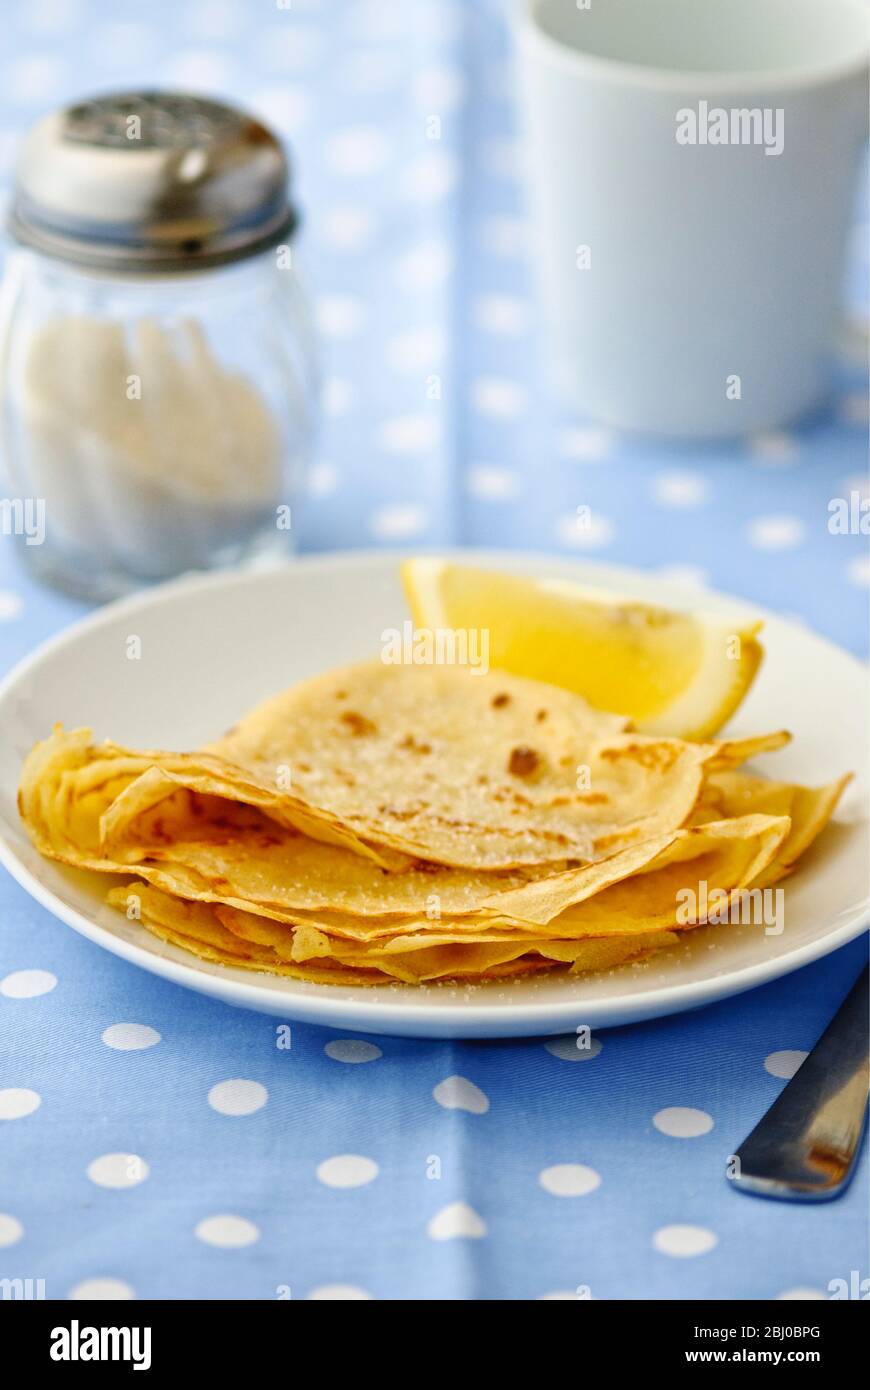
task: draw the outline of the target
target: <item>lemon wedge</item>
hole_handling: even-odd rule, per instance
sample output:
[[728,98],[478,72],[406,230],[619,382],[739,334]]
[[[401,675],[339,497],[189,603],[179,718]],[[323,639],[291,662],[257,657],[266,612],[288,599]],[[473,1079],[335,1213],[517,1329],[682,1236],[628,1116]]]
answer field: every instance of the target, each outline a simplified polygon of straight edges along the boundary
[[441,558],[416,558],[402,565],[402,578],[416,628],[470,630],[488,634],[488,666],[569,689],[584,696],[593,706],[630,717],[639,732],[699,739],[714,735],[734,712],[751,686],[764,652],[756,637],[762,623],[730,623],[691,613],[675,611],[561,580],[527,577],[460,565]]

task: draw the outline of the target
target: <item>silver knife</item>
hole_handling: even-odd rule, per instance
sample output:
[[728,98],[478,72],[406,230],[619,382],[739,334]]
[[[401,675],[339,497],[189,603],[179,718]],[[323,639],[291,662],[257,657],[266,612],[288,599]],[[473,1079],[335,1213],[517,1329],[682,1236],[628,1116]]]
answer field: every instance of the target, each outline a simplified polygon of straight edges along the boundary
[[729,1177],[740,1192],[794,1201],[828,1200],[841,1194],[852,1176],[865,1125],[870,1081],[868,968],[865,967],[834,1019],[776,1101],[738,1149],[729,1164]]

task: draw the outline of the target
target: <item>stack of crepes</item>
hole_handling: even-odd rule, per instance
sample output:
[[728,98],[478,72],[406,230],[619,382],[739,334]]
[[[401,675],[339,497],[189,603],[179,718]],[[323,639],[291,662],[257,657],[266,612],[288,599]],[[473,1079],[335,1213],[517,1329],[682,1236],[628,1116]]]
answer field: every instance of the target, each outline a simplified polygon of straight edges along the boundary
[[704,921],[703,911],[684,921],[685,890],[697,890],[697,903],[729,903],[744,890],[769,885],[784,876],[826,823],[848,778],[818,789],[768,781],[739,770],[748,759],[788,742],[785,732],[715,743],[633,734],[622,717],[596,711],[578,695],[537,681],[455,667],[386,665],[375,661],[315,678],[258,707],[218,741],[194,753],[136,752],[58,728],[25,760],[19,798],[21,815],[38,850],[67,864],[125,877],[110,890],[109,901],[159,937],[211,961],[323,983],[346,985],[486,979],[549,969],[576,972],[615,967],[677,943],[681,932]]

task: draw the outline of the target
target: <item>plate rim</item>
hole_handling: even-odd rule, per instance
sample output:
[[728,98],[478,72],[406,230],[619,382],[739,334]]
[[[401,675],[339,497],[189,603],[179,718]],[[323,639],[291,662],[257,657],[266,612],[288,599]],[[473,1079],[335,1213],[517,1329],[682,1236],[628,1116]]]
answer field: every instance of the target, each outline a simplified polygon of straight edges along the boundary
[[[147,972],[229,1004],[333,1027],[347,1026],[358,1032],[388,1033],[391,1018],[408,1036],[503,1037],[564,1032],[581,1011],[595,1027],[620,1026],[628,1021],[665,1016],[718,1002],[792,973],[857,938],[865,930],[870,898],[850,910],[845,921],[783,956],[770,958],[699,981],[679,982],[644,992],[585,1002],[579,998],[554,1001],[506,1003],[501,1009],[464,1002],[432,1009],[427,1003],[388,998],[378,989],[349,999],[326,985],[311,993],[265,990],[252,971],[251,981],[205,972],[195,960],[180,962],[119,936],[64,901],[27,867],[0,825],[0,863],[37,903],[91,942]],[[33,669],[86,634],[111,624],[117,616],[160,605],[205,590],[263,582],[303,567],[310,570],[396,567],[419,554],[470,564],[536,569],[547,565],[598,571],[605,588],[609,580],[628,593],[643,579],[674,590],[685,589],[684,611],[703,611],[705,597],[801,634],[800,625],[751,601],[703,586],[682,586],[665,574],[596,560],[543,552],[437,547],[423,551],[399,549],[320,552],[295,556],[284,564],[260,569],[191,574],[130,594],[83,616],[42,642],[13,666],[0,682],[0,705]],[[866,683],[869,669],[857,656],[808,627],[805,635],[850,663]],[[416,1023],[426,1030],[417,1035],[407,1027]]]

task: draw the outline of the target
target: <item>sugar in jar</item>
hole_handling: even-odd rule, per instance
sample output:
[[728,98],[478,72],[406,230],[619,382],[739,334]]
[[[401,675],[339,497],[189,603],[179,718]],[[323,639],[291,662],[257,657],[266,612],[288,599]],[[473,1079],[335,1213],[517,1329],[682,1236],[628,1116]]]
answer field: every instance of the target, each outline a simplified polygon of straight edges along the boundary
[[12,241],[0,301],[0,481],[5,530],[18,533],[24,559],[50,583],[100,599],[191,569],[217,568],[286,550],[293,540],[294,507],[311,437],[316,396],[315,356],[308,310],[296,267],[293,239],[297,216],[289,196],[289,169],[281,144],[258,120],[230,106],[188,95],[142,91],[95,98],[58,111],[37,124],[24,140],[8,220]]

